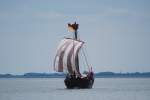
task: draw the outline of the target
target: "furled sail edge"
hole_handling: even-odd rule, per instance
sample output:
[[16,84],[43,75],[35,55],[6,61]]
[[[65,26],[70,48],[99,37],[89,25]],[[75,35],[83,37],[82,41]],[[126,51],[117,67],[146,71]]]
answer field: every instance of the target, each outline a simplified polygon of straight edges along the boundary
[[65,39],[66,39],[79,42],[83,42],[83,43],[85,42],[81,40],[77,40],[70,38],[65,37]]

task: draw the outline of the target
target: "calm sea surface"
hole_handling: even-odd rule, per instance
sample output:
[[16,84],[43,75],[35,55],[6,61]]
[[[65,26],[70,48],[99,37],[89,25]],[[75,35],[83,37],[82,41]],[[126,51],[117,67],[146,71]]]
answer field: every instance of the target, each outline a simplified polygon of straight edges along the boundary
[[54,79],[56,78],[34,78],[26,79],[20,78],[22,79],[17,79],[13,78],[15,79],[0,79],[0,100],[150,100],[150,78],[97,78],[95,79],[95,83],[93,89],[77,89],[69,90],[65,88],[63,81],[64,80],[60,78]]

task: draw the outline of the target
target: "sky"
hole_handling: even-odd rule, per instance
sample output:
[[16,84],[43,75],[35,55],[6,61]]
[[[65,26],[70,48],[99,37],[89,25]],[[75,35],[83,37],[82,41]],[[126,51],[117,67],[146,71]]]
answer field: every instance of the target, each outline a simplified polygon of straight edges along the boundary
[[[81,40],[85,41],[85,45],[87,57],[89,63],[93,68],[95,72],[109,71],[118,72],[146,72],[150,71],[150,5],[150,0],[0,0],[0,73],[7,73],[20,74],[28,72],[53,72],[53,63],[56,52],[56,48],[60,41],[64,37],[72,37],[72,33],[68,32],[67,27],[67,23],[71,23],[75,22],[79,23],[79,28],[78,33]],[[81,67],[85,66],[81,64]]]

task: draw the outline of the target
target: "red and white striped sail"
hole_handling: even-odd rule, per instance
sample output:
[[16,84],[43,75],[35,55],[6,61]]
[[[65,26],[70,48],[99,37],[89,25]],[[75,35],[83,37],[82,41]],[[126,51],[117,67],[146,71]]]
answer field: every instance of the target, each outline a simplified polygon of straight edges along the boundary
[[75,40],[70,38],[66,38],[62,40],[59,45],[57,49],[57,51],[54,62],[54,70],[59,72],[63,72],[66,71],[71,74],[73,74],[75,71],[75,73],[80,75],[79,69],[77,65],[77,61],[76,61],[78,53],[79,53],[79,51],[81,48],[84,42],[77,40]]

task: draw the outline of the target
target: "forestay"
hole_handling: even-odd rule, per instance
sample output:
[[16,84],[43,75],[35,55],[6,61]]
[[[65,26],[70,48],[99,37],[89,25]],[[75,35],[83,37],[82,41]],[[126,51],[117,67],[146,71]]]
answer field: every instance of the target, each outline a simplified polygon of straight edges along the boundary
[[74,74],[80,75],[79,67],[78,69],[77,66],[78,68],[77,64],[78,65],[76,60],[77,58],[77,56],[84,42],[83,41],[75,40],[70,38],[66,38],[62,40],[59,45],[57,49],[57,51],[54,61],[54,70],[58,72],[66,72],[66,71],[70,74],[76,73]]

